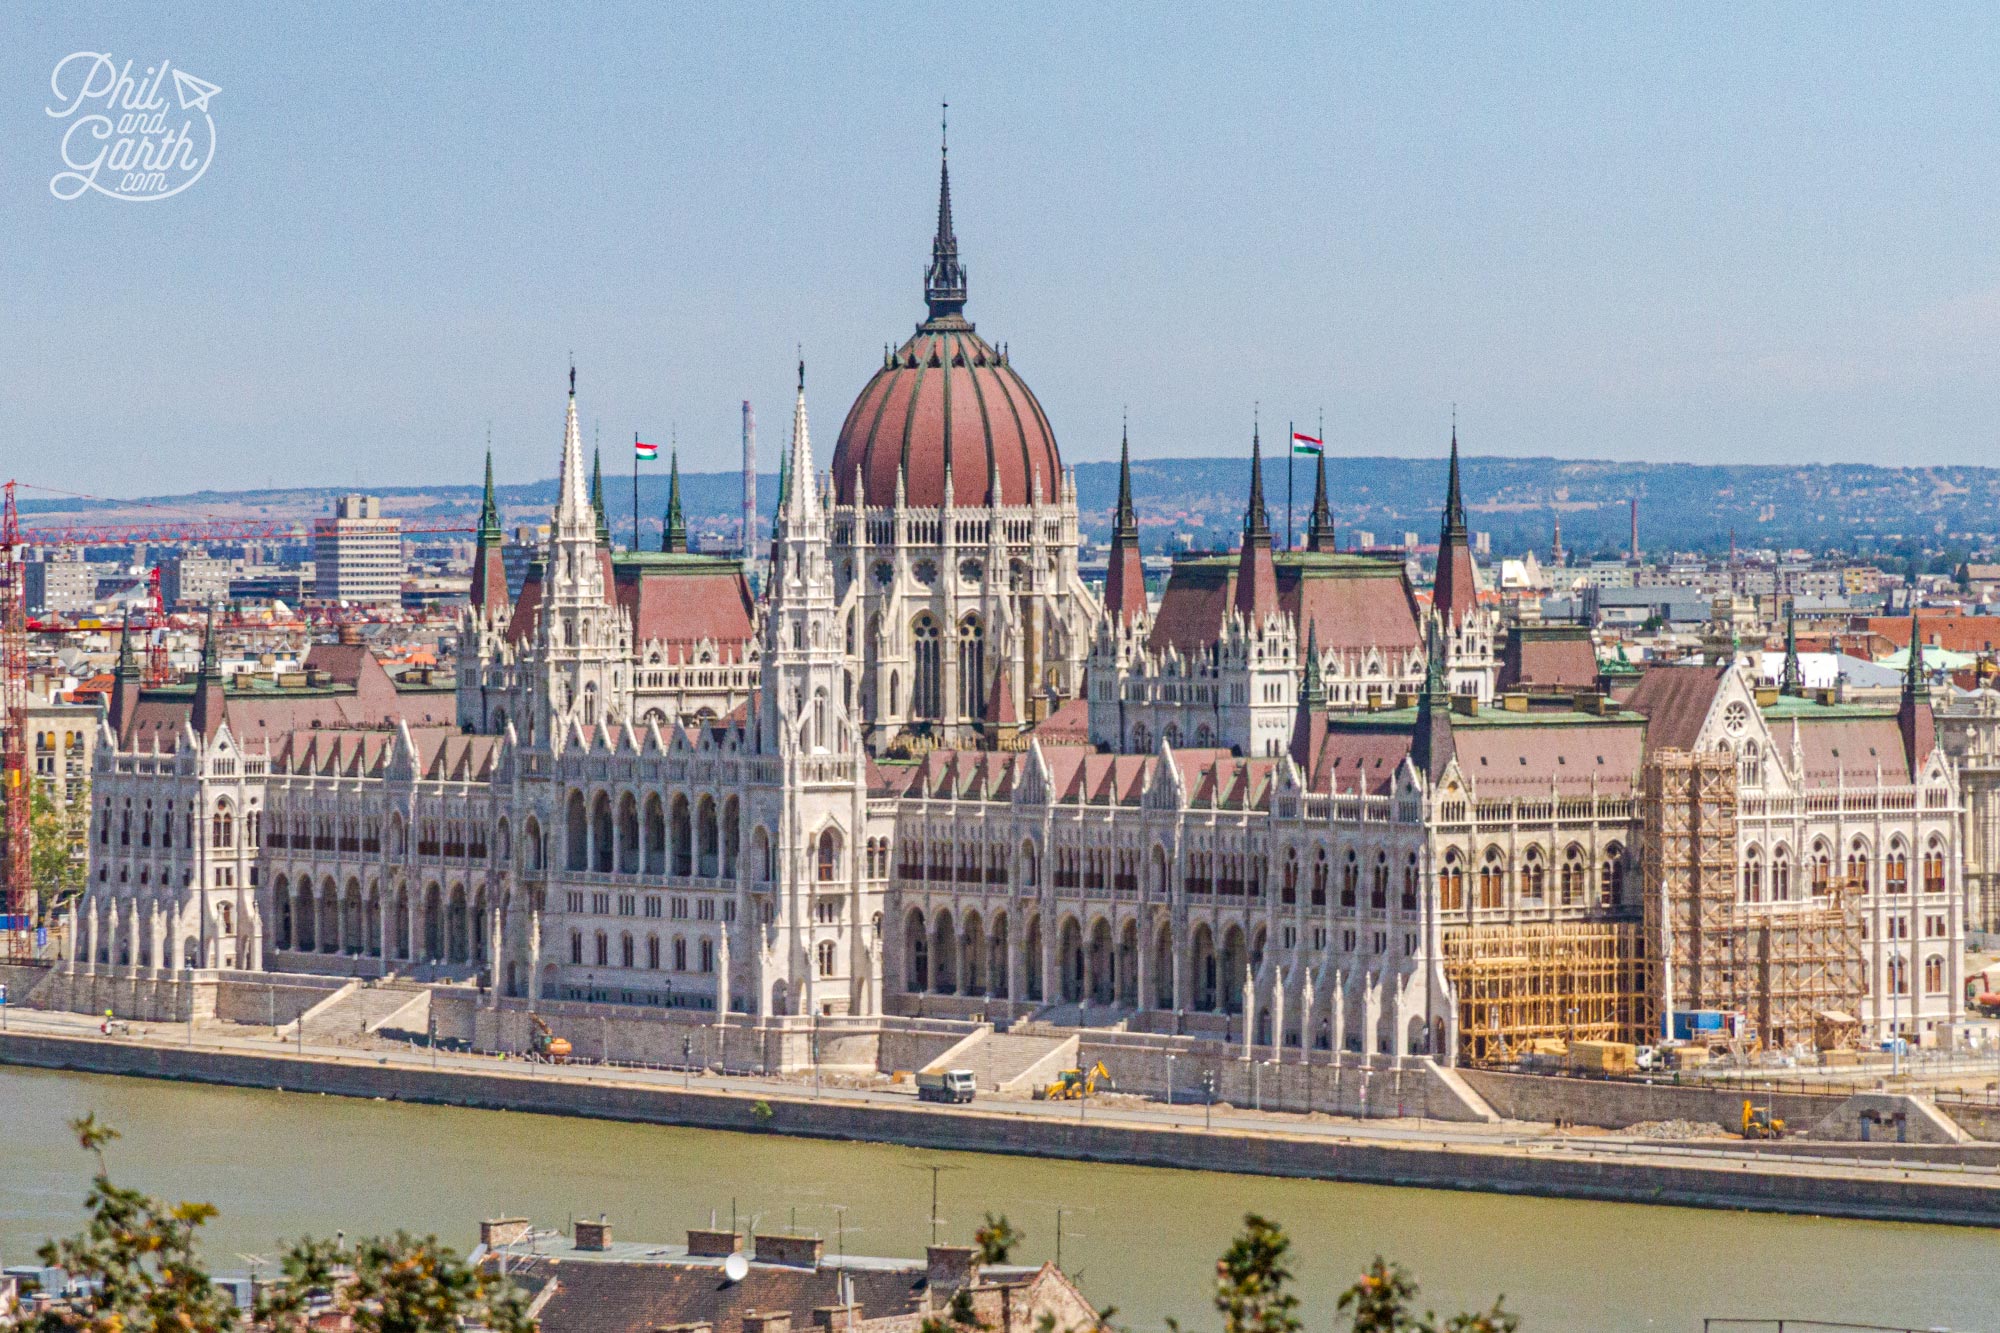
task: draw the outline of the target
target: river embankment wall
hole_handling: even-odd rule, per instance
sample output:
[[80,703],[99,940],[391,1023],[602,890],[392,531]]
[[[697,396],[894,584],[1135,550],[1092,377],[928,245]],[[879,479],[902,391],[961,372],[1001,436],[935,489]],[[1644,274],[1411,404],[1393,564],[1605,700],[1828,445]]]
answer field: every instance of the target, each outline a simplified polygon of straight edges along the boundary
[[1902,1179],[1840,1175],[1824,1165],[1795,1172],[1752,1168],[1748,1163],[1535,1152],[1499,1144],[1333,1140],[1325,1137],[1090,1121],[1087,1110],[1075,1120],[923,1105],[896,1105],[551,1077],[532,1071],[424,1069],[372,1059],[257,1054],[11,1032],[0,1034],[0,1063],[97,1073],[734,1131],[898,1144],[911,1147],[1385,1185],[1964,1225],[2000,1224],[2000,1187],[1980,1177],[1947,1178],[1918,1171]]

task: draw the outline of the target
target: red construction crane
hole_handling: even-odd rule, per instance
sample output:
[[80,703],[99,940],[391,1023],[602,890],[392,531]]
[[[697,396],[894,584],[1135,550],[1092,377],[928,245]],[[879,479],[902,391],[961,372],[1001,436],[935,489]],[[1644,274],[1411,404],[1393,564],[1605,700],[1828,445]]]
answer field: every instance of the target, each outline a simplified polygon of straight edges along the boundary
[[[0,883],[4,888],[0,910],[11,918],[19,918],[34,910],[28,839],[30,801],[26,709],[27,652],[23,552],[15,495],[15,482],[4,484],[4,501],[0,503],[0,787],[4,787],[5,862],[0,867]],[[5,924],[7,939],[27,923],[12,919]]]

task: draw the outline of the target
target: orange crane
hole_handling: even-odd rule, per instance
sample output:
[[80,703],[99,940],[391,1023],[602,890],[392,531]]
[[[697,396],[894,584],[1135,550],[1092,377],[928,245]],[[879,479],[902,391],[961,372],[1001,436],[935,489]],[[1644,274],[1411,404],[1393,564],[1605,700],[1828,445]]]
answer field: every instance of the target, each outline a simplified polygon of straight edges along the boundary
[[7,481],[0,505],[0,787],[4,795],[5,862],[0,867],[0,886],[4,886],[4,896],[0,896],[0,910],[9,918],[0,934],[9,944],[28,923],[18,920],[34,911],[28,840],[30,791],[27,760],[26,685],[27,670],[24,554],[15,499],[15,482]]

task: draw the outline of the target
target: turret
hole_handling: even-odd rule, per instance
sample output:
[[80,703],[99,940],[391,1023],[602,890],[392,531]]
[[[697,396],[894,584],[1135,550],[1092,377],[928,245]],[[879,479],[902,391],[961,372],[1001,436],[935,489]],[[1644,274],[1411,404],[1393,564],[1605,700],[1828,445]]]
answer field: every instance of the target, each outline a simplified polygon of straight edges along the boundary
[[1105,588],[1105,613],[1121,624],[1130,624],[1146,611],[1146,599],[1135,507],[1133,502],[1129,456],[1129,434],[1122,431],[1118,498],[1114,518],[1109,564]]
[[683,510],[678,469],[678,457],[676,449],[671,457],[669,498],[663,526],[662,550],[667,553],[686,553],[688,548],[686,523]]
[[1438,783],[1455,755],[1455,742],[1451,720],[1451,701],[1447,686],[1447,645],[1440,615],[1434,611],[1427,621],[1426,668],[1424,686],[1419,696],[1410,752],[1413,764],[1431,785]]
[[477,532],[469,603],[475,611],[489,615],[502,615],[508,610],[509,602],[500,525],[493,476],[491,449],[486,454],[484,491]]
[[1935,720],[1930,700],[1929,685],[1923,662],[1923,646],[1917,609],[1912,605],[1908,657],[1897,717],[1912,780],[1916,777],[1935,745]]
[[219,644],[214,613],[211,609],[205,632],[200,666],[196,680],[191,721],[192,729],[205,740],[212,738],[222,723],[225,711],[224,684],[220,665]]
[[1253,630],[1278,609],[1278,605],[1268,512],[1264,499],[1260,439],[1254,427],[1250,495],[1245,514],[1243,537],[1234,602],[1235,608]]
[[131,722],[137,705],[142,679],[133,646],[134,625],[128,608],[121,635],[110,703],[109,725],[113,733],[122,738]]
[[1316,488],[1306,536],[1306,549],[1313,552],[1332,553],[1337,549],[1335,524],[1331,512],[1327,484],[1325,456],[1323,451],[1316,456]]
[[1461,489],[1458,442],[1454,423],[1451,440],[1447,495],[1444,509],[1433,594],[1433,605],[1449,629],[1456,629],[1477,605],[1477,579],[1469,545]]

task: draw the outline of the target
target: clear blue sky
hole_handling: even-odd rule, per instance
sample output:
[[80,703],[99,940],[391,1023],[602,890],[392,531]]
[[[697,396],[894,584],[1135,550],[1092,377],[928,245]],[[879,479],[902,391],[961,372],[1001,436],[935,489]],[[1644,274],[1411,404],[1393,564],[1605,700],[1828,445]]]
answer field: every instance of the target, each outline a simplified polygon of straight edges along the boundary
[[[565,358],[575,349],[584,417],[619,451],[635,428],[662,439],[676,421],[689,468],[734,466],[738,400],[756,401],[768,461],[786,432],[794,343],[803,342],[822,465],[853,394],[916,320],[934,206],[938,100],[951,99],[955,203],[974,317],[1038,390],[1069,460],[1114,457],[1123,404],[1141,454],[1225,453],[1246,447],[1253,401],[1276,431],[1324,406],[1333,448],[1416,454],[1441,449],[1454,400],[1468,452],[1705,461],[1859,460],[1989,462],[2000,408],[2000,11],[1989,5],[1270,7],[540,5],[517,6],[13,5],[0,18],[0,365],[0,473],[112,495],[255,484],[396,484],[475,479],[489,419],[503,479],[550,476],[558,454]],[[50,196],[60,126],[44,114],[54,62],[77,49],[172,62],[218,85],[215,165],[186,194],[146,205]]]

